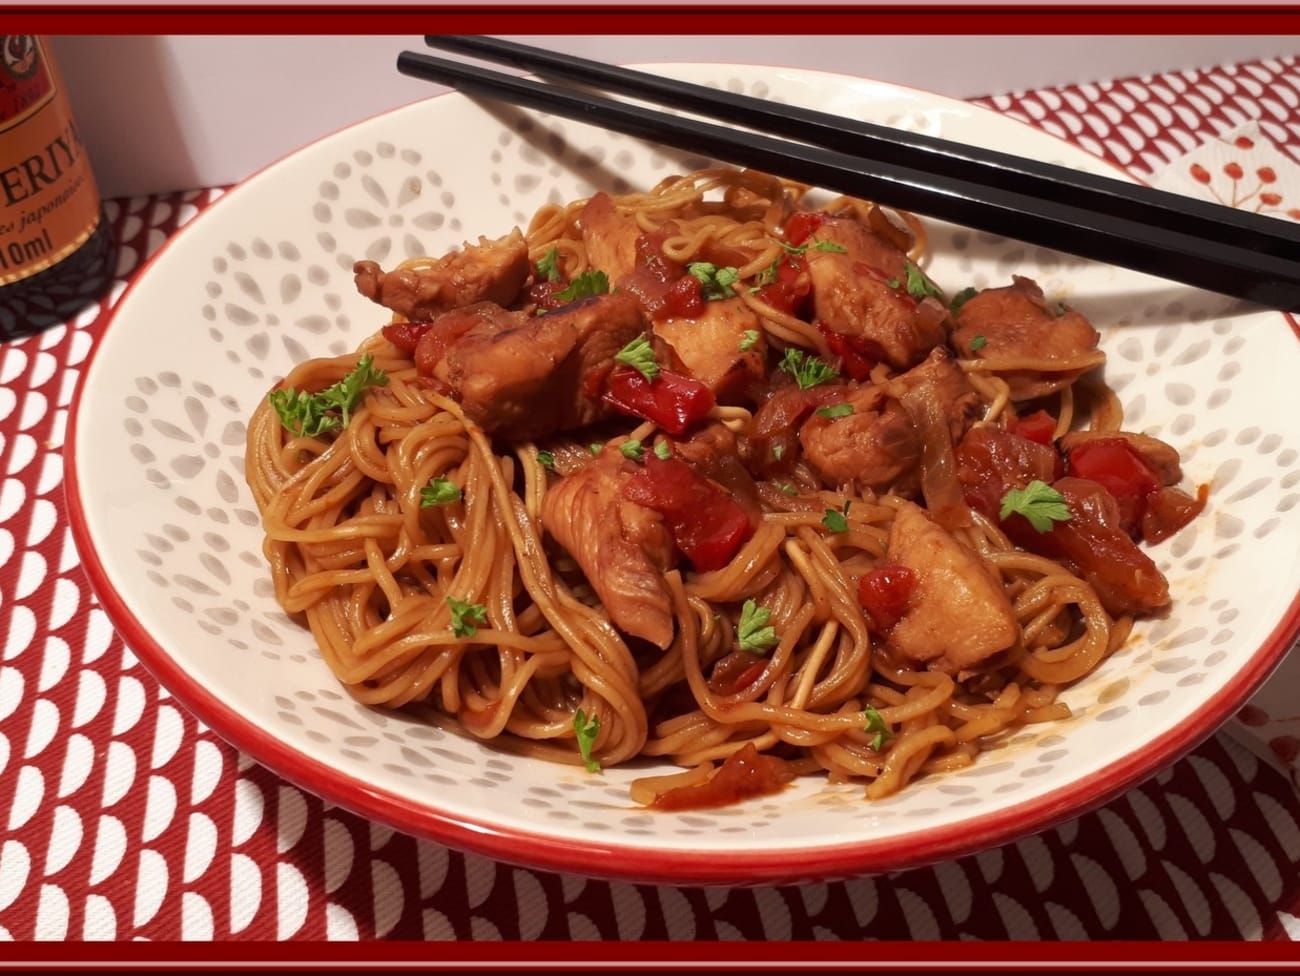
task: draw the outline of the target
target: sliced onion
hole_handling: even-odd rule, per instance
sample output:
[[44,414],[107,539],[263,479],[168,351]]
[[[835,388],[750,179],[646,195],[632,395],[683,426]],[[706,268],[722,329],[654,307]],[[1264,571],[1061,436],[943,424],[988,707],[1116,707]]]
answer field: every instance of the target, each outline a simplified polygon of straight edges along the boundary
[[927,508],[938,524],[949,529],[971,525],[972,517],[963,497],[957,473],[957,465],[949,428],[942,404],[926,384],[917,384],[904,390],[899,399],[921,438],[923,447],[921,459],[921,489]]
[[927,333],[931,328],[945,321],[949,314],[948,308],[937,298],[931,295],[922,299],[917,305],[917,333]]

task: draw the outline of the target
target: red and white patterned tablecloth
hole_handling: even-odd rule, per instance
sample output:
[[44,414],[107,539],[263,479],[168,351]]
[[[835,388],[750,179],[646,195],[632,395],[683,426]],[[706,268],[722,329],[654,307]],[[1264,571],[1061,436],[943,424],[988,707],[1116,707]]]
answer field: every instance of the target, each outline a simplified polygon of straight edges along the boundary
[[[1300,729],[1288,727],[1286,665],[1235,723],[1172,767],[1105,807],[1018,843],[928,868],[882,877],[790,888],[694,889],[610,883],[516,868],[418,841],[330,806],[254,764],[194,720],[132,656],[95,602],[68,533],[62,483],[62,450],[72,390],[105,321],[93,308],[66,324],[0,346],[0,938],[19,940],[242,940],[455,939],[459,940],[1292,939],[1300,935],[1300,796],[1290,775]],[[1297,219],[1300,196],[1300,59],[1287,59],[984,98],[979,103],[1074,141],[1142,178]],[[216,189],[110,201],[108,211],[121,247],[113,300],[153,251],[222,192]]]

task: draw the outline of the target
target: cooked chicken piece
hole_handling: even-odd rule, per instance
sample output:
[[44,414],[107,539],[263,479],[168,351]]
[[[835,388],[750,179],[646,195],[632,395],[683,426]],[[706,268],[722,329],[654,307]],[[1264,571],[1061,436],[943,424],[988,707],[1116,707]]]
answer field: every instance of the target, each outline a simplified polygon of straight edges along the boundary
[[936,346],[921,364],[893,378],[888,385],[890,391],[898,391],[899,399],[905,399],[907,394],[914,391],[922,394],[940,407],[948,422],[949,431],[953,444],[957,444],[973,422],[983,413],[984,403],[946,346]]
[[[1050,306],[1036,282],[1024,277],[1014,276],[1012,285],[980,292],[960,306],[951,338],[955,348],[968,351],[975,357],[993,361],[1026,358],[1064,366],[1095,353],[1100,334],[1080,312]],[[1016,369],[998,372],[1010,385],[1012,399],[1019,401],[1034,399],[1055,392],[1073,381],[1087,369]]]
[[622,486],[635,470],[633,463],[623,458],[616,449],[607,447],[592,463],[573,474],[554,482],[544,496],[541,515],[544,528],[578,563],[616,628],[666,649],[674,637],[674,619],[663,573],[673,564],[674,543],[659,514],[624,497]]
[[[670,347],[686,373],[710,387],[719,403],[734,404],[745,400],[749,385],[763,380],[767,347],[758,317],[738,298],[706,302],[703,313],[695,319],[665,318],[654,322],[654,333]],[[742,350],[741,345],[746,339],[745,332],[752,332],[757,337],[749,349]]]
[[[806,245],[815,241],[838,245],[846,250],[840,257],[864,264],[870,271],[884,280],[897,278],[900,282],[905,282],[908,257],[893,242],[876,233],[867,225],[851,217],[830,217],[814,228]],[[814,246],[809,248],[804,255],[810,262],[840,253],[833,250],[820,249]]]
[[493,302],[477,302],[439,314],[431,323],[416,326],[422,330],[416,342],[413,357],[418,372],[425,376],[437,376],[439,365],[448,352],[461,337],[472,330],[496,332],[520,327],[530,320],[525,312],[508,310]]
[[637,239],[642,232],[633,216],[619,212],[606,192],[598,192],[588,200],[579,218],[583,242],[592,269],[604,272],[612,284],[635,268],[637,258]]
[[838,406],[852,406],[852,413],[841,416],[828,416],[816,412],[800,427],[799,438],[804,457],[825,483],[836,486],[852,486],[884,489],[892,485],[906,492],[916,486],[915,472],[924,448],[910,417],[899,401],[887,395],[883,387],[876,385],[846,385],[844,395],[828,398],[820,410],[834,414]]
[[1056,481],[1053,486],[1064,498],[1072,516],[1069,521],[1055,523],[1050,532],[1040,534],[1030,530],[1021,531],[1015,538],[1024,548],[1069,563],[1096,590],[1103,605],[1112,614],[1149,612],[1169,603],[1168,583],[1152,559],[1138,547],[1122,526],[1118,503],[1104,487],[1090,480],[1066,477]]
[[[817,473],[830,484],[897,490],[907,495],[916,489],[925,445],[920,423],[909,408],[915,398],[937,411],[933,424],[936,438],[950,437],[954,446],[983,408],[981,399],[946,349],[939,346],[919,365],[881,385],[845,385],[846,394],[829,397],[798,432],[803,454]],[[852,408],[852,413],[835,417],[844,403]]]
[[[1167,583],[1153,561],[1137,547],[1124,524],[1119,502],[1099,483],[1075,477],[1062,477],[1063,461],[1055,449],[990,426],[976,426],[966,436],[957,450],[958,474],[967,503],[1000,525],[1019,548],[1070,564],[1096,591],[1110,613],[1144,612],[1168,603]],[[1025,488],[1032,480],[1050,484],[1063,496],[1071,514],[1070,520],[1054,522],[1049,531],[1039,532],[1020,516],[1012,515],[1005,521],[1000,520],[1001,502],[1009,488]],[[1178,514],[1179,498],[1163,499],[1169,510],[1156,517],[1180,526],[1200,508]]]
[[996,572],[974,551],[932,521],[923,509],[911,503],[904,503],[895,517],[888,542],[887,559],[912,571],[915,581],[907,610],[889,632],[888,642],[901,656],[927,665],[931,669],[953,674],[973,667],[993,655],[1013,646],[1020,633],[1013,609]]
[[829,386],[823,385],[804,390],[792,383],[769,389],[764,400],[754,412],[752,422],[743,441],[743,453],[750,470],[760,477],[788,476],[801,456],[802,450],[799,435],[800,426],[820,406],[843,397],[846,389],[843,385]]
[[896,368],[905,369],[922,360],[928,351],[945,340],[943,325],[947,310],[934,297],[919,301],[907,292],[907,255],[860,223],[849,218],[831,218],[822,223],[813,234],[818,241],[842,246],[843,252],[810,247],[804,254],[811,280],[814,317],[834,332],[859,338],[879,350],[881,358]]
[[1072,450],[1084,444],[1104,440],[1122,440],[1142,458],[1164,485],[1175,485],[1182,479],[1181,459],[1177,450],[1163,441],[1148,435],[1118,431],[1107,432],[1099,431],[1073,431],[1061,437],[1059,443],[1061,450],[1067,454]]
[[969,430],[956,448],[957,475],[967,504],[990,518],[997,519],[1003,496],[1012,488],[1023,488],[1035,479],[1049,485],[1063,474],[1063,462],[1055,448],[1010,433],[1000,427],[981,425]]
[[528,440],[595,422],[611,412],[599,398],[605,378],[614,365],[613,357],[625,345],[646,330],[646,322],[637,302],[629,295],[616,293],[587,299],[539,316],[505,312],[492,316],[482,315],[480,322],[455,339],[433,371],[433,377],[449,386],[470,418],[489,433],[510,440]]
[[384,272],[374,261],[357,261],[354,266],[356,288],[362,295],[413,321],[428,321],[442,312],[480,301],[506,305],[515,299],[530,274],[527,245],[521,232],[516,227],[510,234],[496,240],[480,237],[478,245],[466,244],[463,250],[450,253],[427,265]]

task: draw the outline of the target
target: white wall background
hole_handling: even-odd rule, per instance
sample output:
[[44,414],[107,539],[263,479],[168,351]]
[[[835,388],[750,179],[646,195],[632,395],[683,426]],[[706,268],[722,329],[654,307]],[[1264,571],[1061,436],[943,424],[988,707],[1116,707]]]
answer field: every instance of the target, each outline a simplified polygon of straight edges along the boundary
[[[68,84],[77,119],[105,197],[234,183],[302,145],[360,119],[444,90],[397,74],[393,63],[401,49],[422,49],[420,36],[63,36],[54,39],[54,49]],[[858,75],[962,98],[1300,53],[1300,36],[1239,36],[1069,36],[654,36],[511,37],[562,51],[615,62],[722,61],[807,67]]]

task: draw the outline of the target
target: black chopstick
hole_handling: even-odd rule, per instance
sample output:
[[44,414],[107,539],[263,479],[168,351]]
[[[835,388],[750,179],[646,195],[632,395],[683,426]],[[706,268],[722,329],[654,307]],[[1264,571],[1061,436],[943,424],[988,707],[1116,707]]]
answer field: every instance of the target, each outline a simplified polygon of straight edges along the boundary
[[1173,229],[1157,218],[1150,222],[1122,214],[1106,213],[992,183],[932,173],[902,165],[692,119],[425,54],[401,52],[396,65],[401,73],[454,87],[470,95],[493,98],[738,165],[746,166],[837,192],[870,199],[916,213],[1287,310],[1300,310],[1300,247],[1281,255],[1245,242]]
[[1300,225],[1145,186],[952,141],[700,85],[487,36],[426,35],[426,46],[519,67],[536,74],[590,85],[801,142],[941,176],[1005,187],[1097,212],[1162,224],[1167,229],[1206,236],[1287,257],[1300,250]]

